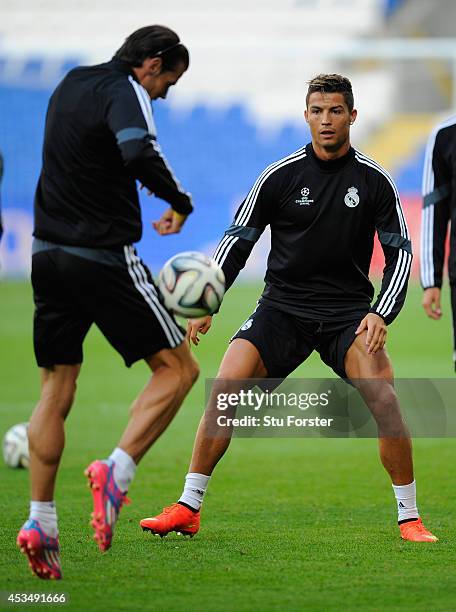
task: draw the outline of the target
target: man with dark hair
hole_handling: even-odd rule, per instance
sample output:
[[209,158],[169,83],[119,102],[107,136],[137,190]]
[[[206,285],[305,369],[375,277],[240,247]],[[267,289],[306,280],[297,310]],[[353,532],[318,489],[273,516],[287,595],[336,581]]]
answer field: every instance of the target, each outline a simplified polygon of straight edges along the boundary
[[438,320],[442,317],[441,302],[441,291],[448,229],[450,226],[450,244],[448,267],[453,325],[453,355],[454,367],[456,372],[456,190],[455,186],[456,176],[456,116],[452,116],[437,125],[430,135],[426,148],[422,186],[423,202],[421,236],[421,256],[420,260],[421,282],[424,291],[422,304],[426,314],[433,320]]
[[155,25],[141,28],[137,30],[127,38],[125,42],[115,54],[113,59],[126,62],[133,67],[140,67],[146,59],[153,57],[160,57],[162,61],[162,70],[165,71],[173,70],[179,64],[183,64],[187,70],[189,63],[189,56],[188,51],[185,46],[181,43],[177,34],[167,27]]
[[338,74],[320,74],[312,79],[308,84],[308,90],[306,96],[306,105],[308,108],[310,97],[312,93],[338,93],[342,94],[346,105],[350,113],[354,110],[354,98],[351,83],[348,78]]
[[[214,258],[223,268],[228,289],[244,265],[254,245],[267,225],[271,227],[271,248],[265,280],[266,285],[256,308],[232,339],[223,359],[218,374],[219,381],[238,381],[254,378],[285,378],[316,349],[327,365],[358,389],[377,422],[381,460],[391,478],[396,498],[401,538],[431,543],[437,539],[423,526],[417,509],[410,437],[402,418],[393,386],[393,370],[384,346],[388,325],[396,318],[404,302],[412,257],[410,240],[397,189],[389,175],[376,163],[350,146],[350,127],[357,118],[350,81],[338,75],[319,75],[309,83],[305,116],[311,131],[312,142],[298,151],[271,165],[261,174],[237,212],[234,220],[217,247]],[[212,394],[198,430],[189,471],[181,498],[161,514],[141,521],[142,528],[162,536],[173,530],[193,536],[199,529],[199,512],[211,474],[231,442],[225,427],[217,425],[216,394]],[[386,262],[380,293],[372,305],[374,289],[368,278],[375,231],[382,245]],[[198,345],[198,333],[206,334],[211,325],[211,317],[188,321],[189,340]]]
[[142,223],[136,181],[171,205],[153,226],[160,235],[178,233],[192,210],[191,196],[182,189],[158,146],[150,99],[165,98],[169,88],[177,83],[190,64],[188,52],[175,33],[161,26],[150,26],[133,33],[109,63],[73,69],[53,92],[47,113],[43,153],[43,166],[36,192],[32,276],[35,303],[34,344],[36,359],[41,371],[41,398],[31,418],[28,432],[30,455],[31,502],[29,519],[19,532],[17,542],[35,574],[41,578],[61,579],[56,508],[54,501],[55,480],[64,445],[64,422],[72,405],[83,358],[83,341],[93,322],[129,366],[143,358],[154,373],[131,407],[129,424],[108,460],[93,462],[86,471],[92,491],[94,507],[92,525],[101,552],[111,547],[113,529],[139,461],[169,424],[198,375],[198,368],[184,339],[185,333],[162,303],[150,273],[132,245],[141,239]]

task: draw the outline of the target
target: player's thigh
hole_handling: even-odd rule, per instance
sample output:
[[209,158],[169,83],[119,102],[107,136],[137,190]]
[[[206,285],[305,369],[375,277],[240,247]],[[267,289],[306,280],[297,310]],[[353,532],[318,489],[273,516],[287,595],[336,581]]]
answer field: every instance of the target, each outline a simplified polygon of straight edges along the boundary
[[186,378],[189,382],[193,382],[197,379],[199,372],[199,366],[191,351],[187,342],[183,342],[174,349],[163,349],[152,355],[144,359],[154,373],[161,368],[167,368]]
[[34,321],[34,347],[36,359],[39,366],[43,368],[49,368],[58,364],[63,365],[74,365],[82,363],[83,357],[82,347],[84,339],[91,325],[91,319],[80,306],[75,298],[71,276],[71,271],[63,260],[65,254],[56,248],[35,253],[32,258],[32,282],[35,306]]
[[393,369],[388,355],[385,348],[373,354],[367,354],[366,333],[364,331],[353,343],[346,355],[345,369],[349,380],[358,391],[376,420],[380,428],[378,433],[380,437],[395,437],[403,434],[403,430],[398,399],[393,384]]
[[[220,365],[216,379],[211,382],[210,389],[206,387],[208,393],[205,414],[206,421],[214,422],[220,414],[220,399],[236,395],[243,391],[247,391],[255,385],[256,379],[267,379],[268,373],[257,347],[248,340],[240,338],[235,338],[230,343]],[[238,406],[230,404],[223,409],[223,415],[234,418]]]
[[368,347],[366,343],[367,332],[364,332],[357,336],[345,354],[344,364],[347,377],[353,381],[360,379],[382,379],[392,383],[394,375],[392,365],[385,347],[374,354],[367,351]]
[[240,338],[236,338],[229,345],[220,365],[217,377],[224,379],[237,379],[262,378],[267,377],[268,373],[262,359],[257,347],[248,340]]

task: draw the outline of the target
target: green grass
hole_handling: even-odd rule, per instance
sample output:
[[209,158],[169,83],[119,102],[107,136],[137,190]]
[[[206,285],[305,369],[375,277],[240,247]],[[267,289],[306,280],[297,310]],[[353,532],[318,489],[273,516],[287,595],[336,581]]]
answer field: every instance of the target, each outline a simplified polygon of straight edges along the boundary
[[[73,610],[295,610],[451,610],[456,599],[456,575],[454,563],[456,490],[454,472],[455,440],[418,439],[414,443],[420,507],[425,520],[442,539],[437,545],[416,545],[400,541],[395,523],[395,505],[389,481],[378,460],[375,440],[301,439],[234,439],[230,450],[217,469],[206,498],[201,531],[192,541],[173,536],[160,540],[142,533],[137,526],[140,518],[157,513],[163,505],[176,501],[186,472],[195,431],[204,403],[204,378],[214,376],[228,340],[249,313],[261,289],[251,286],[232,288],[213,327],[196,351],[203,375],[169,429],[142,462],[129,494],[134,502],[123,510],[112,551],[100,556],[87,523],[92,504],[82,471],[92,458],[106,456],[118,440],[127,419],[128,405],[147,379],[147,368],[141,363],[129,370],[96,330],[91,330],[85,346],[85,363],[80,377],[77,401],[67,423],[67,445],[58,479],[57,500],[65,581],[55,585],[33,579],[14,543],[17,530],[28,513],[28,473],[1,467],[0,591],[68,592]],[[24,283],[0,284],[0,431],[28,418],[40,391],[32,353],[31,330],[32,312],[30,287]],[[406,308],[390,331],[388,345],[397,377],[453,377],[449,302],[444,303],[445,317],[439,324],[426,319],[420,308],[420,290],[412,286]],[[295,374],[310,377],[327,377],[330,372],[314,355]]]

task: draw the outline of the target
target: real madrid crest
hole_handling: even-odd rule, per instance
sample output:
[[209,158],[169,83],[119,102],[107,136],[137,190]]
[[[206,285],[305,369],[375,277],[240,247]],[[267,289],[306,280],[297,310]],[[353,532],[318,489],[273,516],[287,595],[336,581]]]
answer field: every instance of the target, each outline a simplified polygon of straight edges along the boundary
[[347,207],[353,208],[355,207],[359,204],[360,200],[358,193],[358,189],[355,187],[349,187],[347,193],[344,198],[344,202]]

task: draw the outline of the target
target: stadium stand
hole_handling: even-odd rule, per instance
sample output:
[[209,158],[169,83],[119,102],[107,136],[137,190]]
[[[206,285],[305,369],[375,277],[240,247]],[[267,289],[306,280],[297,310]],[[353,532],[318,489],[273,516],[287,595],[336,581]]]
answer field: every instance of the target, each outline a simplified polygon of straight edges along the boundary
[[[320,71],[348,73],[353,81],[360,120],[354,127],[353,141],[363,152],[370,154],[392,171],[404,193],[415,199],[419,191],[423,144],[433,117],[422,111],[417,117],[402,113],[393,117],[400,74],[391,70],[391,63],[339,60],[336,53],[356,40],[367,40],[391,29],[410,3],[375,0],[284,0],[278,8],[276,0],[227,1],[177,0],[171,5],[165,0],[156,0],[151,11],[149,2],[138,0],[131,15],[125,12],[125,2],[118,0],[93,2],[78,0],[62,3],[57,0],[16,0],[4,3],[0,32],[0,144],[7,162],[3,188],[3,201],[6,235],[0,247],[3,274],[27,273],[33,194],[40,166],[40,151],[47,99],[56,83],[73,65],[102,61],[109,57],[127,34],[147,21],[167,24],[176,29],[191,50],[191,69],[164,105],[161,101],[154,106],[161,145],[184,185],[193,193],[199,212],[190,218],[187,231],[158,245],[147,224],[163,207],[142,197],[146,230],[140,251],[155,271],[174,251],[188,249],[211,250],[252,181],[266,165],[301,146],[309,137],[302,116],[307,80]],[[261,242],[249,268],[251,275],[261,273]]]

